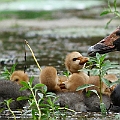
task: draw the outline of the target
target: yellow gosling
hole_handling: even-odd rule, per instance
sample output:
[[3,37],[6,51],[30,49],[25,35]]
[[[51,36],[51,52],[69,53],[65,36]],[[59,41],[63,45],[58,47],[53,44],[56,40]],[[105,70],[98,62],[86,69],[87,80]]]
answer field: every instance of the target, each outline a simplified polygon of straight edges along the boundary
[[29,78],[27,74],[25,73],[23,72],[25,71],[17,70],[19,71],[14,71],[11,76],[10,79],[11,81],[16,82],[17,82],[17,84],[21,85],[21,81],[23,81],[28,82],[29,80]]

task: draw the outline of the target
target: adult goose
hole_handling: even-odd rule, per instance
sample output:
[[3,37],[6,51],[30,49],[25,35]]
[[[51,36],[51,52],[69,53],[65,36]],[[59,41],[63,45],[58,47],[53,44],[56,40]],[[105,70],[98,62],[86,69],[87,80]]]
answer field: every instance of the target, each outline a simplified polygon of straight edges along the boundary
[[[94,56],[97,52],[101,54],[102,54],[115,51],[120,51],[120,26],[108,36],[99,42],[92,46],[88,49],[88,53],[90,56]],[[110,96],[111,100],[113,104],[113,105],[118,106],[120,107],[120,101],[119,103],[120,99],[120,83],[113,91]]]

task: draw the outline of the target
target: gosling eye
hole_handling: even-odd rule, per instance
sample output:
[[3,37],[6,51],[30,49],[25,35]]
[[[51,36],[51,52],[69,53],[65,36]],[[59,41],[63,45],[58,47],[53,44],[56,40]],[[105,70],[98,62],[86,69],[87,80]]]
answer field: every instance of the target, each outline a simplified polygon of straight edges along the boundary
[[110,80],[109,83],[112,83]]
[[16,82],[20,81],[18,80],[20,79],[15,79]]
[[76,61],[77,59],[78,58],[73,58],[73,61]]

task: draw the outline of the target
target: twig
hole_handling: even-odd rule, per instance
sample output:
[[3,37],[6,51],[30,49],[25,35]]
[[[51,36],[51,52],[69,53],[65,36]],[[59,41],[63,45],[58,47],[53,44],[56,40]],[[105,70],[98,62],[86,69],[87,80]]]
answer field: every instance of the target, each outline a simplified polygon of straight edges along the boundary
[[71,112],[76,112],[73,110],[65,107],[61,107],[57,109],[62,110],[67,110]]
[[[24,51],[25,49],[24,53],[25,51],[24,60],[25,60],[24,63],[25,61],[24,68],[24,73],[25,73],[27,68],[26,61],[26,45],[24,43]],[[25,43],[26,43],[26,42],[25,41]]]
[[29,42],[25,40],[26,45],[27,45],[30,50],[35,61],[37,65],[41,72],[42,70],[38,62],[37,63],[37,59],[36,59],[32,49],[31,48],[28,43]]

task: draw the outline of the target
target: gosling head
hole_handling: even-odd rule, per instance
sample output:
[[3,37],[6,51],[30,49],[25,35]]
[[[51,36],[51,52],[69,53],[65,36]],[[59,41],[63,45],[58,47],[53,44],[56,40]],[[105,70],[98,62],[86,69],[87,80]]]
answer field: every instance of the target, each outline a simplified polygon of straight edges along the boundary
[[79,73],[79,70],[83,68],[84,67],[86,62],[88,62],[89,59],[88,58],[83,56],[78,52],[71,52],[71,53],[67,55],[65,61],[65,65],[69,72],[70,71],[72,73]]
[[29,80],[29,78],[27,74],[25,73],[23,72],[25,71],[17,70],[19,71],[14,71],[11,76],[10,79],[11,81],[16,82],[17,82],[17,84],[21,85],[21,81],[23,81],[28,82]]

